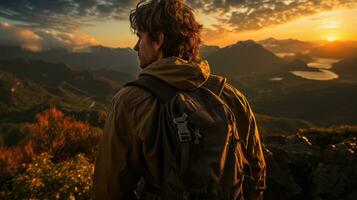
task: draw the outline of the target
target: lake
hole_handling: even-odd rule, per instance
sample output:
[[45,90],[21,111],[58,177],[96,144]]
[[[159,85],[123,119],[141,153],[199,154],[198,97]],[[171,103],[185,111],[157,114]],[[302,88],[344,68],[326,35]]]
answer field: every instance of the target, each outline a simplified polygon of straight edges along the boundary
[[335,73],[329,70],[323,69],[319,69],[320,72],[316,72],[302,71],[291,71],[291,73],[295,75],[306,79],[315,80],[321,80],[319,81],[326,80],[331,80],[339,78],[337,77],[339,76]]
[[320,80],[318,81],[329,80],[338,79],[339,76],[337,74],[330,70],[328,69],[331,69],[333,64],[339,61],[339,60],[327,58],[314,58],[314,62],[307,63],[308,67],[315,68],[319,69],[319,72],[303,71],[291,71],[291,73],[295,75],[306,79],[313,80]]

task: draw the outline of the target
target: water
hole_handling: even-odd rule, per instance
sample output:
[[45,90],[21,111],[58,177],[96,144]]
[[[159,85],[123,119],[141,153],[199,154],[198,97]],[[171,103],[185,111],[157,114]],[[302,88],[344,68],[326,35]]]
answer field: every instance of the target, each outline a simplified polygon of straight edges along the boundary
[[281,77],[274,77],[269,80],[273,81],[282,81],[284,79]]
[[324,69],[331,69],[333,64],[339,61],[340,60],[325,58],[314,58],[315,60],[315,62],[308,63],[308,66],[313,68]]
[[295,56],[295,53],[275,53],[275,55],[281,58],[283,58],[287,56]]
[[320,72],[316,72],[302,71],[291,71],[291,73],[295,75],[306,79],[313,80],[317,80],[321,81],[326,80],[331,80],[339,78],[337,77],[339,76],[335,73],[329,70],[323,69],[319,69]]
[[315,68],[319,70],[318,72],[304,71],[291,71],[291,73],[295,75],[306,79],[313,80],[320,80],[318,81],[329,80],[338,79],[339,76],[337,74],[330,70],[331,69],[333,64],[339,61],[340,60],[325,58],[319,58],[317,57],[313,59],[316,61],[306,64],[309,66],[307,67]]

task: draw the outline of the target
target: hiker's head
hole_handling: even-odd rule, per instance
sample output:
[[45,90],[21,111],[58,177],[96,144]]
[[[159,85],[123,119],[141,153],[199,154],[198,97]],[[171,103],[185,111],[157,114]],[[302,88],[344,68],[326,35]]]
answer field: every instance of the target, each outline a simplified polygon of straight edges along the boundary
[[200,33],[202,26],[196,20],[192,9],[183,3],[183,0],[153,0],[147,1],[143,0],[138,3],[135,9],[130,12],[130,22],[132,31],[138,35],[138,41],[134,48],[138,52],[140,63],[140,67],[143,68],[155,61],[165,57],[175,56],[190,61],[197,61],[200,59],[199,46],[201,42]]

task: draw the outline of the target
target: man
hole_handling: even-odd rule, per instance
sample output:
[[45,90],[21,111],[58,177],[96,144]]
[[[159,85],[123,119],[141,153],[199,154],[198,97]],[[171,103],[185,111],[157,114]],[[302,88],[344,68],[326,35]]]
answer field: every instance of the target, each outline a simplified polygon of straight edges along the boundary
[[[136,194],[145,187],[145,191],[153,191],[152,193],[144,194],[143,199],[162,199],[163,187],[162,178],[163,174],[161,141],[158,136],[157,129],[158,114],[160,107],[160,102],[155,96],[143,88],[134,86],[128,86],[121,89],[113,98],[110,112],[105,125],[96,163],[94,176],[93,199],[135,199]],[[201,26],[195,19],[193,11],[180,0],[153,0],[139,2],[130,15],[131,27],[138,37],[138,41],[134,48],[137,52],[142,70],[138,76],[151,75],[163,81],[177,90],[194,91],[207,82],[211,74],[208,63],[200,58],[199,51]],[[232,188],[236,196],[229,197],[217,196],[214,199],[262,199],[262,192],[265,188],[265,164],[258,131],[253,113],[246,99],[239,91],[226,82],[220,96],[233,112],[237,122],[236,126],[244,145],[244,154],[236,155],[246,164],[244,168],[244,176],[237,177],[242,184]],[[216,159],[230,162],[235,159],[231,157],[221,157]]]

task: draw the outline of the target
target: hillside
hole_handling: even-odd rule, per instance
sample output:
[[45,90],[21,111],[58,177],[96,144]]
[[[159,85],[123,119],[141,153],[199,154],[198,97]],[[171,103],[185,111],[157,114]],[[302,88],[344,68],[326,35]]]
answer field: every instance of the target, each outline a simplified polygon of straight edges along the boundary
[[46,89],[35,83],[31,81],[27,80],[23,80],[10,73],[3,71],[0,67],[0,113],[6,113],[14,111],[25,110],[30,108],[31,106],[43,103],[50,100],[50,95]]
[[23,58],[41,60],[48,62],[55,63],[65,63],[75,68],[82,69],[90,70],[101,69],[106,69],[115,70],[120,72],[129,74],[135,76],[139,69],[138,67],[137,54],[134,50],[127,48],[112,48],[101,46],[93,46],[83,50],[80,52],[71,52],[65,49],[53,49],[45,51],[38,52],[34,52],[18,47],[0,46],[0,60],[6,60],[10,59]]
[[63,80],[67,80],[74,76],[77,72],[77,70],[72,69],[63,63],[56,63],[56,64],[45,62],[41,60],[17,59],[12,60],[4,60],[0,61],[0,69],[16,76],[21,79],[25,79],[30,80],[34,82],[43,86],[52,87],[58,87]]
[[[23,199],[68,199],[69,197],[79,199],[86,199],[90,198],[93,179],[94,162],[101,135],[99,130],[89,126],[85,123],[67,116],[57,108],[52,108],[38,114],[35,121],[28,124],[24,129],[29,136],[20,144],[7,148],[0,148],[0,195],[0,199],[11,199],[19,197]],[[323,199],[327,196],[333,199],[350,200],[355,199],[357,194],[353,187],[357,184],[357,145],[357,126],[336,126],[327,128],[316,127],[303,129],[283,135],[279,134],[273,135],[263,135],[262,144],[267,169],[266,186],[264,193],[264,199],[273,200],[300,199]],[[63,126],[64,122],[68,126]]]
[[61,109],[65,112],[73,115],[80,119],[89,121],[92,125],[99,126],[103,125],[103,119],[99,119],[110,103],[113,95],[121,88],[122,83],[112,76],[116,74],[119,77],[127,77],[128,80],[133,78],[120,72],[112,73],[98,73],[90,71],[74,69],[63,63],[49,63],[41,60],[21,59],[15,59],[13,60],[4,60],[0,61],[0,123],[5,124],[23,123],[32,119],[35,114],[50,107],[55,106]]
[[271,52],[265,49],[260,45],[253,41],[249,40],[247,41],[241,41],[229,46],[222,48],[215,52],[208,55],[207,59],[210,64],[212,72],[217,74],[226,76],[231,77],[237,77],[252,76],[252,75],[265,73],[272,70],[276,70],[281,65],[281,60],[277,57]]
[[357,81],[357,52],[356,50],[355,54],[349,57],[344,59],[333,65],[333,71],[334,71],[339,74],[340,78],[352,81]]
[[324,84],[318,85],[311,83],[301,85],[295,91],[287,92],[283,95],[271,95],[266,98],[262,97],[253,102],[258,113],[271,115],[277,117],[295,118],[307,120],[308,121],[321,126],[325,126],[343,124],[357,124],[357,108],[355,103],[357,100],[357,84],[353,83],[333,82],[327,82]]
[[262,45],[266,48],[275,53],[300,53],[308,50],[314,47],[316,47],[317,44],[316,44],[309,42],[302,41],[294,39],[281,39],[281,40],[270,37],[270,38],[265,39],[256,42]]
[[263,138],[268,137],[274,135],[289,135],[294,134],[300,129],[314,127],[314,124],[310,123],[310,122],[299,119],[286,118],[280,117],[274,117],[267,115],[259,114],[255,115],[259,129],[259,131]]
[[343,59],[348,58],[355,55],[357,51],[357,42],[346,42],[334,41],[336,42],[331,42],[323,44],[317,47],[310,50],[310,55],[321,57],[339,59]]
[[[306,54],[300,54],[287,58],[281,58],[254,41],[244,41],[222,48],[215,46],[201,46],[203,56],[207,58],[210,64],[212,72],[226,76],[229,82],[235,86],[247,96],[261,122],[260,128],[264,134],[269,134],[293,132],[299,129],[315,125],[328,126],[334,124],[355,124],[357,113],[354,103],[357,99],[354,71],[355,57],[347,58],[334,65],[333,69],[336,73],[341,74],[341,78],[333,81],[318,81],[306,79],[293,75],[291,71],[302,71],[317,72],[318,69],[309,67],[306,63],[314,58]],[[42,60],[24,58],[0,60],[1,81],[0,88],[2,92],[0,96],[1,120],[5,123],[21,123],[31,119],[35,113],[54,105],[67,112],[86,120],[90,119],[91,123],[99,125],[104,122],[96,122],[100,112],[104,111],[110,103],[112,97],[124,83],[134,79],[136,75],[121,72],[116,68],[97,68],[93,65],[83,65],[75,67],[67,63],[59,62],[49,62]],[[82,52],[70,52],[62,50],[52,50],[45,52],[30,53],[20,48],[12,47],[2,47],[1,51],[5,52],[0,57],[6,55],[13,57],[48,55],[51,61],[61,57],[71,58],[86,56],[92,56],[89,60],[85,57],[81,57],[86,61],[103,59],[117,55],[125,56],[130,51],[122,49],[116,49],[97,46]],[[271,42],[282,44],[289,43],[301,43],[293,40],[281,41],[271,39]],[[127,57],[128,61],[136,57],[135,53],[133,57]],[[117,65],[112,59],[110,66]]]
[[207,57],[208,56],[213,53],[215,53],[215,52],[220,50],[221,49],[217,46],[201,45],[200,48],[200,52],[202,57],[206,59]]

